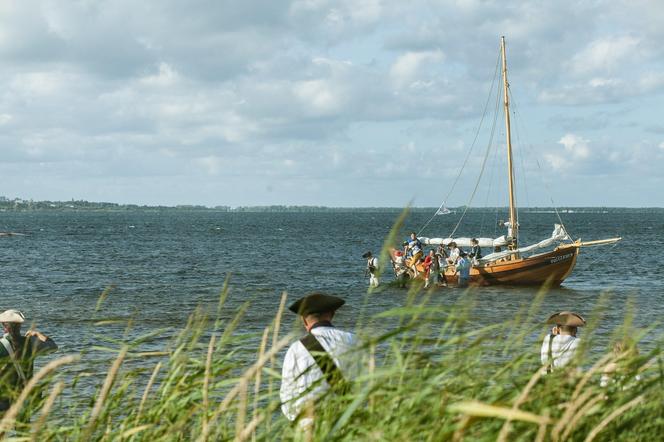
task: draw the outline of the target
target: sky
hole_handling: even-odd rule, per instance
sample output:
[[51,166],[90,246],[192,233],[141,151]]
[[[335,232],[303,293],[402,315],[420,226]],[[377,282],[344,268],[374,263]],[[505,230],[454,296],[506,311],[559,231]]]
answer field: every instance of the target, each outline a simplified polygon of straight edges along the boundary
[[316,205],[342,207],[389,206],[506,206],[505,117],[493,117],[498,83],[494,82],[501,36],[506,37],[518,206],[582,206],[663,207],[664,194],[664,2],[658,0],[456,1],[307,0],[71,1],[0,0],[0,195],[38,200],[82,200],[155,205]]

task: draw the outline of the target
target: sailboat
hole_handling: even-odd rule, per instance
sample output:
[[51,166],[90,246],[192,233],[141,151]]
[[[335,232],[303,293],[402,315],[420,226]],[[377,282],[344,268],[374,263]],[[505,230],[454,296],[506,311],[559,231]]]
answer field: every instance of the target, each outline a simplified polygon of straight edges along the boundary
[[[503,223],[508,233],[498,238],[476,238],[481,248],[489,248],[493,252],[475,261],[470,271],[470,283],[477,285],[537,285],[548,284],[552,286],[558,286],[570,275],[574,268],[581,249],[585,247],[616,243],[621,237],[591,241],[571,240],[562,224],[555,224],[551,237],[524,247],[519,243],[519,231],[521,227],[518,221],[515,194],[515,179],[512,154],[512,144],[510,126],[510,113],[509,84],[507,78],[507,68],[505,38],[501,37],[500,47],[502,63],[503,101],[505,121],[507,156],[509,204],[509,220]],[[421,243],[428,245],[448,245],[453,242],[459,247],[471,247],[471,238],[430,238],[417,236]],[[448,265],[444,272],[448,283],[455,283],[457,279],[455,265]],[[548,251],[540,250],[554,248]]]

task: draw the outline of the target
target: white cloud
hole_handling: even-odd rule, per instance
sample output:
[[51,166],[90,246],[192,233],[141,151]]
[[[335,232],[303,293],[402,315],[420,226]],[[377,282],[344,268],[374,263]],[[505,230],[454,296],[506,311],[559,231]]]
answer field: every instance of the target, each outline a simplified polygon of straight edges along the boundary
[[[2,173],[7,192],[18,188],[16,196],[57,198],[47,181],[33,194],[23,194],[19,185],[27,178],[42,182],[15,164],[42,164],[55,175],[68,177],[58,189],[69,188],[75,197],[94,187],[93,195],[104,195],[84,177],[104,175],[122,184],[114,188],[132,189],[131,177],[161,176],[178,186],[175,194],[207,199],[213,205],[230,194],[236,204],[251,204],[258,194],[225,191],[233,179],[270,180],[276,202],[298,203],[300,184],[293,179],[307,180],[307,187],[321,189],[318,203],[349,197],[349,204],[394,204],[395,189],[360,200],[359,193],[338,191],[321,182],[334,178],[352,188],[370,189],[364,184],[390,175],[409,176],[403,162],[431,163],[431,158],[462,158],[461,148],[471,143],[492,81],[500,34],[506,33],[512,92],[531,137],[553,146],[545,159],[559,170],[573,162],[586,171],[608,170],[620,161],[626,174],[639,170],[638,161],[664,167],[662,143],[646,139],[647,128],[661,125],[664,61],[662,21],[664,7],[648,2],[560,2],[553,4],[512,4],[480,0],[431,2],[386,2],[379,0],[202,1],[198,7],[171,0],[138,2],[120,0],[99,6],[94,3],[27,0],[23,2],[0,2],[0,79],[6,86],[0,93],[0,147],[7,160]],[[194,188],[198,175],[206,176],[205,185],[221,191],[201,193]],[[124,192],[127,199],[153,197],[136,188]],[[426,166],[410,188],[426,188]],[[442,187],[456,175],[437,174]],[[600,113],[600,124],[587,124]]]
[[611,87],[615,87],[620,85],[623,83],[619,80],[614,78],[592,78],[589,82],[589,86],[596,88]]
[[564,150],[574,159],[584,159],[590,156],[589,140],[583,138],[579,136],[572,134],[566,134],[559,140],[559,144],[561,144],[564,146]]
[[155,74],[146,76],[140,79],[141,83],[148,86],[167,87],[175,85],[180,78],[180,76],[168,63],[160,62],[158,68],[158,72]]
[[16,75],[11,83],[10,87],[19,93],[28,96],[39,96],[56,94],[69,84],[74,79],[60,72],[30,72],[19,75]]
[[557,142],[563,146],[563,151],[545,153],[545,159],[554,170],[559,170],[576,168],[591,156],[591,151],[589,145],[590,141],[574,134],[567,133]]
[[572,71],[578,74],[599,73],[604,73],[611,72],[629,60],[637,60],[640,56],[640,49],[641,39],[632,35],[625,35],[621,36],[611,36],[598,38],[592,41],[584,48],[573,57],[570,63]]
[[212,176],[219,175],[223,168],[224,162],[222,158],[215,156],[205,156],[207,157],[197,158],[192,161],[207,174]]
[[299,82],[294,85],[294,93],[304,107],[309,109],[315,115],[330,115],[336,113],[341,109],[342,101],[342,96],[341,91],[337,90],[329,81],[317,79]]
[[397,87],[402,87],[416,84],[422,68],[427,63],[441,63],[445,57],[441,51],[426,51],[424,52],[409,52],[399,56],[390,68],[390,76],[392,80]]

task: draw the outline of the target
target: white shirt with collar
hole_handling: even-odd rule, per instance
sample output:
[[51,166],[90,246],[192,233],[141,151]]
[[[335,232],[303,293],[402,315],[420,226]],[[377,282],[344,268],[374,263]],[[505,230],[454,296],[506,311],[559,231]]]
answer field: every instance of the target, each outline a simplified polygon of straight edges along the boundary
[[551,344],[553,363],[553,368],[559,368],[568,364],[573,357],[579,344],[579,340],[575,336],[567,335],[553,335],[549,334],[544,338],[541,349],[541,361],[543,365],[547,365],[550,363],[548,355],[549,346],[549,342],[552,338],[554,340]]
[[[323,374],[310,353],[299,340],[290,346],[285,356],[282,369],[282,379],[280,391],[281,407],[284,414],[289,420],[294,421],[307,402],[318,397],[331,387],[325,380],[321,381],[314,387],[310,389],[311,386],[322,378]],[[345,379],[349,380],[355,377],[357,373],[359,359],[353,350],[357,342],[355,335],[351,333],[343,331],[331,326],[320,326],[310,329],[312,333],[330,355],[335,363],[340,369]]]

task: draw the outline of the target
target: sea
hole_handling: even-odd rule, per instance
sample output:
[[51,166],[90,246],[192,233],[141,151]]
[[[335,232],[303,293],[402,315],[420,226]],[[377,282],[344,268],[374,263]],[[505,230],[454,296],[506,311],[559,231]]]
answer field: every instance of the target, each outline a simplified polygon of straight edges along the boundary
[[[307,212],[235,212],[192,210],[137,210],[118,211],[7,211],[0,213],[0,231],[21,234],[0,238],[0,309],[21,309],[30,325],[57,340],[60,354],[87,352],[87,357],[108,364],[113,356],[95,348],[108,347],[110,341],[130,340],[154,332],[166,340],[182,328],[196,307],[214,315],[224,283],[229,284],[229,297],[222,313],[229,319],[248,301],[249,306],[236,333],[258,337],[275,316],[282,293],[287,293],[289,303],[314,290],[335,294],[347,300],[335,319],[337,326],[353,329],[360,314],[372,316],[405,304],[408,291],[393,284],[389,268],[381,277],[381,287],[368,295],[363,252],[378,252],[403,211],[399,209],[330,210]],[[624,321],[626,312],[633,310],[635,329],[653,328],[641,345],[654,345],[655,339],[662,336],[664,311],[664,209],[576,209],[557,212],[552,209],[522,210],[519,219],[522,246],[549,237],[556,223],[563,223],[572,238],[586,240],[623,237],[616,245],[583,248],[573,273],[561,287],[548,291],[536,320],[541,321],[543,334],[547,315],[562,310],[572,310],[588,317],[596,313],[599,299],[605,300],[597,333],[608,338]],[[411,209],[398,227],[397,239],[403,240],[411,230],[430,237],[448,237],[456,227],[456,236],[498,237],[506,232],[498,224],[508,216],[506,208],[469,210],[462,219],[462,210],[435,217],[435,209]],[[449,287],[435,290],[430,303],[452,304],[469,295],[476,299],[472,319],[480,327],[511,319],[535,298],[538,287],[481,287],[470,291]],[[284,331],[299,330],[295,316],[287,312],[284,317]],[[143,350],[161,350],[166,342],[152,341]],[[100,294],[107,289],[108,294],[100,303]]]

